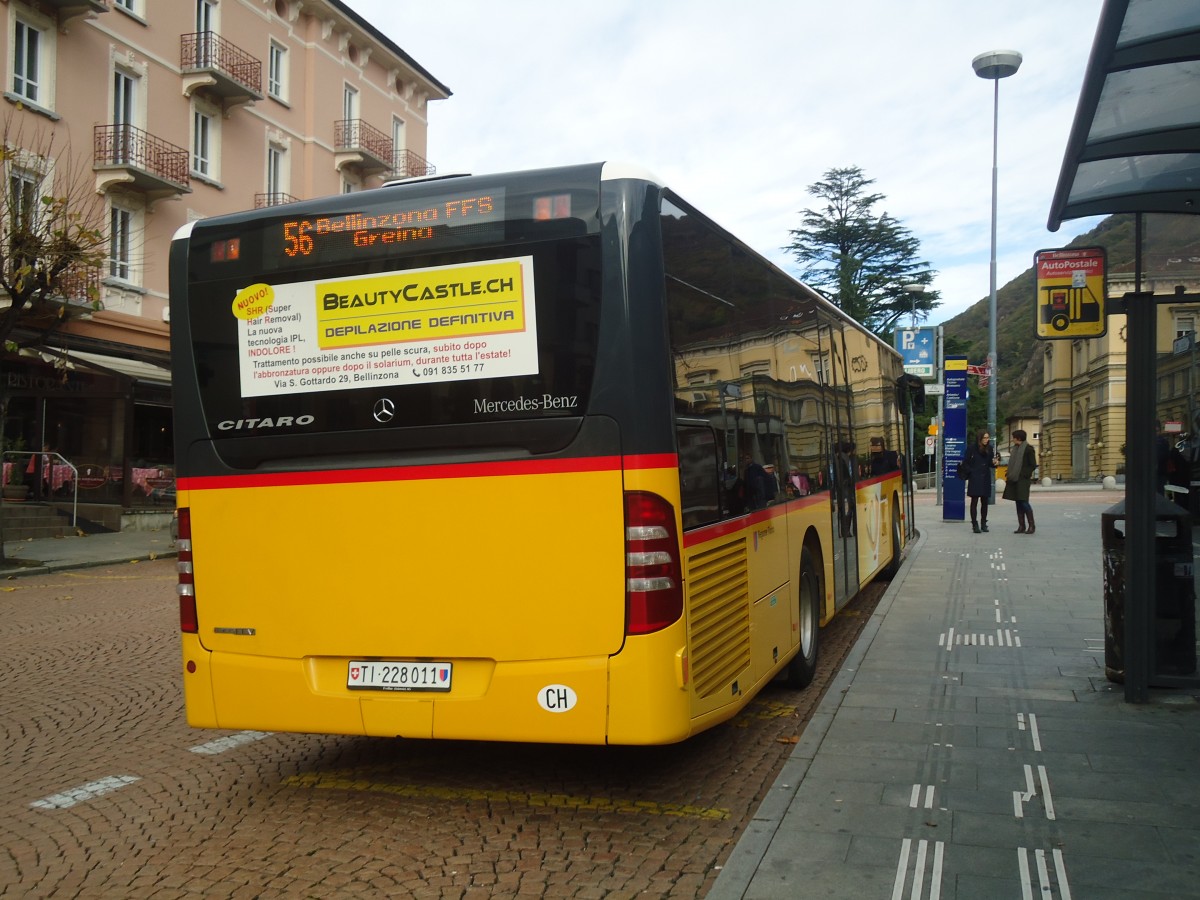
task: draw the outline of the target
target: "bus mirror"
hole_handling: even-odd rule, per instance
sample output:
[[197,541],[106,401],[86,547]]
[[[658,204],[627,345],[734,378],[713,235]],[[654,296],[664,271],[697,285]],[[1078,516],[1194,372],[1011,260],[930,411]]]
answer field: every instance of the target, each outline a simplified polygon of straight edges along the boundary
[[906,373],[897,380],[897,402],[900,409],[907,410],[911,401],[911,408],[914,413],[925,413],[925,389],[924,382],[916,376]]

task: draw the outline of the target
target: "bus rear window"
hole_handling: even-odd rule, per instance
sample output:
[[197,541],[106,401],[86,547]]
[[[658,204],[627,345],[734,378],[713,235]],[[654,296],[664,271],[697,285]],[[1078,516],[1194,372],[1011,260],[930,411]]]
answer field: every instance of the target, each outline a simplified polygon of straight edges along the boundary
[[256,434],[453,425],[583,415],[595,365],[600,309],[600,246],[596,235],[582,235],[545,241],[510,243],[442,253],[380,258],[366,265],[311,267],[289,273],[294,280],[264,280],[245,285],[232,278],[193,283],[189,312],[199,387],[210,434],[218,438]]

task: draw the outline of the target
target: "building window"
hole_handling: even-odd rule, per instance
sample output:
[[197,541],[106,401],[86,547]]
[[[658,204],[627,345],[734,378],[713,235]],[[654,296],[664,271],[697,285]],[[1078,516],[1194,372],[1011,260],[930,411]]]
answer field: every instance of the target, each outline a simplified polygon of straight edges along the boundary
[[214,126],[213,117],[198,109],[193,114],[192,172],[201,176],[212,177],[212,149]]
[[14,67],[13,74],[13,92],[31,102],[40,104],[40,89],[41,85],[40,64],[42,40],[42,32],[18,18],[15,24],[15,38],[13,52]]
[[127,12],[135,15],[139,14],[138,4],[139,0],[114,0],[114,6]]
[[1196,325],[1196,319],[1194,314],[1188,313],[1176,313],[1174,317],[1175,333],[1174,337],[1179,338],[1195,331]]
[[273,144],[268,146],[267,157],[266,190],[272,199],[272,203],[280,202],[280,195],[288,193],[288,186],[285,169],[286,163],[285,149]]
[[218,123],[217,116],[204,109],[192,109],[192,173],[210,179],[217,179],[217,152],[220,147],[221,127]]
[[287,48],[271,40],[269,47],[268,60],[268,93],[270,97],[282,101],[286,101],[286,84]]
[[817,368],[817,380],[822,384],[832,384],[832,378],[831,359],[829,353],[821,353],[814,356],[814,362]]
[[113,205],[110,216],[110,256],[109,277],[128,282],[132,280],[132,265],[131,254],[133,219],[133,212]]
[[344,85],[343,100],[343,119],[348,120],[353,120],[358,118],[358,112],[359,104],[358,91],[350,85]]
[[54,21],[27,9],[17,9],[15,5],[10,16],[7,36],[10,59],[9,89],[14,96],[43,111],[52,110],[54,105],[54,79],[56,30]]
[[215,23],[216,3],[212,0],[197,0],[195,22],[195,28],[198,33],[207,33],[216,31]]
[[136,78],[127,73],[117,69],[114,73],[113,116],[113,125],[124,125],[135,124],[136,113],[135,108],[135,98]]
[[40,180],[36,175],[24,170],[15,169],[10,172],[8,204],[9,223],[15,231],[27,229],[34,224],[39,204],[38,199]]

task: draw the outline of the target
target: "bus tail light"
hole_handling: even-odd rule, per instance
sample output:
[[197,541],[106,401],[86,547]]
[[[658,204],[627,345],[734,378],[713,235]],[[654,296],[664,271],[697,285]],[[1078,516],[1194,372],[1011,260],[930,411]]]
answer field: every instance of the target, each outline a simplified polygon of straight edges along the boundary
[[673,508],[665,499],[652,493],[635,491],[625,493],[627,608],[626,634],[646,634],[665,628],[679,619],[683,612],[683,591],[680,547]]
[[176,591],[179,599],[180,625],[182,633],[198,633],[198,620],[194,586],[194,579],[190,521],[190,509],[185,507],[178,510],[177,517],[177,565],[178,579]]

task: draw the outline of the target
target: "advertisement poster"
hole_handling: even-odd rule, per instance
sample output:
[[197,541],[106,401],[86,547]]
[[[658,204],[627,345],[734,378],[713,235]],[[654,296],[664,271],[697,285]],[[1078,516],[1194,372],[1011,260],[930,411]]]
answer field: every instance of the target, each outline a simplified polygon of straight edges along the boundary
[[278,285],[257,284],[241,289],[233,299],[231,313],[237,318],[241,392],[244,398],[329,390],[526,375],[538,372],[532,257],[519,257],[474,263]]

